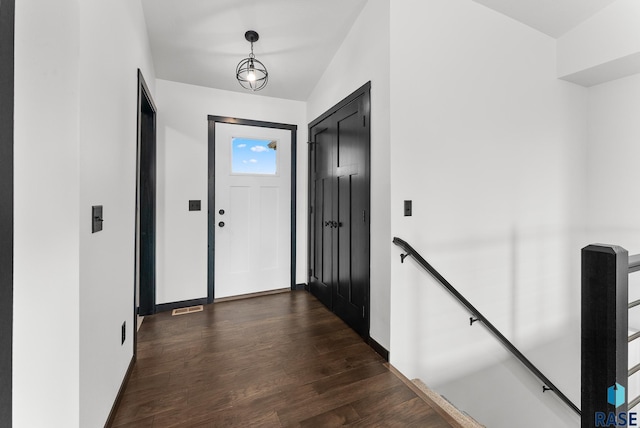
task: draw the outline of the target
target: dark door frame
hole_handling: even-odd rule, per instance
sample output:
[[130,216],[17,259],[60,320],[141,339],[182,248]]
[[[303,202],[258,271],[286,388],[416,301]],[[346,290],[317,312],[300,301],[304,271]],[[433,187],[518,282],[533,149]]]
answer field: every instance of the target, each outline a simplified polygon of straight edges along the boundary
[[[134,240],[134,262],[133,315],[131,324],[133,331],[133,353],[130,363],[105,424],[105,427],[111,427],[114,421],[117,410],[123,397],[125,388],[132,373],[137,359],[137,318],[139,313],[146,315],[156,313],[155,298],[155,222],[156,144],[156,106],[140,69],[137,69],[138,82],[137,97],[136,178],[136,190]],[[139,309],[137,304],[138,284],[140,278],[140,301],[142,301],[143,285],[145,286],[145,304],[144,311]],[[150,190],[143,185],[143,179],[151,182]],[[150,142],[152,150],[142,150]],[[150,313],[142,313],[149,309]],[[140,252],[137,251],[140,244]],[[145,275],[145,281],[141,280]]]
[[[363,103],[365,126],[367,129],[368,141],[366,161],[367,176],[369,181],[369,192],[368,205],[366,208],[366,212],[370,232],[371,204],[371,150],[370,146],[371,138],[370,134],[371,112],[371,100],[370,96],[371,84],[371,80],[363,85],[311,122],[308,126],[308,138],[310,145],[313,144],[312,137],[312,129],[317,125],[357,99],[363,96]],[[311,208],[313,205],[312,197],[313,193],[312,188],[312,151],[310,147],[308,158],[308,207],[310,207],[307,217],[308,229],[307,249],[308,267],[312,266],[311,258],[313,241],[312,240],[312,215]],[[365,318],[366,328],[363,336],[369,343],[373,342],[369,336],[370,328],[370,274],[371,256],[370,237],[369,239],[368,258],[369,272],[367,278],[367,286],[365,292],[364,303],[366,310]],[[309,269],[307,278],[308,288],[310,292],[311,276],[311,269]]]
[[[156,284],[155,280],[156,266],[155,258],[156,216],[156,115],[157,109],[141,71],[138,68],[137,143],[136,180],[136,226],[135,241],[136,249],[139,248],[139,257],[136,253],[134,280],[134,331],[136,331],[137,315],[150,315],[156,312],[155,296],[156,292]],[[136,308],[136,295],[138,291],[138,278],[139,282],[139,297],[138,308]]]
[[13,229],[14,161],[14,54],[15,0],[0,0],[0,7],[0,426],[7,427],[12,427],[12,388],[13,384],[12,369],[13,315],[13,247],[14,233]]
[[208,280],[207,303],[214,303],[214,276],[215,268],[214,264],[215,248],[215,223],[214,219],[215,195],[215,123],[223,123],[287,130],[291,131],[291,275],[290,286],[292,290],[296,289],[295,279],[296,275],[296,165],[297,143],[297,125],[286,124],[228,117],[208,115],[208,122]]

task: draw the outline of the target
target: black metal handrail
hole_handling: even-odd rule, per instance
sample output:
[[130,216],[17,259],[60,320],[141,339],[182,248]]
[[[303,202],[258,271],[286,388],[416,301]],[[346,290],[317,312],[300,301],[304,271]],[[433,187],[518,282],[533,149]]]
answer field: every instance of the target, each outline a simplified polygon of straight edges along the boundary
[[[392,242],[403,249],[407,253],[400,256],[403,262],[406,257],[410,256],[423,268],[429,273],[452,295],[479,321],[497,338],[506,349],[510,352],[543,383],[543,392],[550,391],[554,392],[563,402],[579,415],[581,415],[580,409],[564,394],[529,360],[479,311],[461,294],[407,242],[395,236]],[[472,323],[474,322],[472,317]]]

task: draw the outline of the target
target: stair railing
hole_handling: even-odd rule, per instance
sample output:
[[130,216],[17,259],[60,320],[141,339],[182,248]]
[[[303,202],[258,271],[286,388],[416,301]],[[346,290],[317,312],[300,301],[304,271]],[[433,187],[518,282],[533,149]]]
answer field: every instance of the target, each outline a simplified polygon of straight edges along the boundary
[[542,382],[542,393],[549,391],[554,393],[569,407],[580,416],[582,411],[564,394],[528,359],[479,311],[459,292],[409,244],[406,241],[394,236],[393,243],[403,249],[404,253],[400,255],[402,264],[407,257],[411,257],[468,310],[471,316],[470,321],[470,325],[478,321],[497,338],[499,342],[531,372]]

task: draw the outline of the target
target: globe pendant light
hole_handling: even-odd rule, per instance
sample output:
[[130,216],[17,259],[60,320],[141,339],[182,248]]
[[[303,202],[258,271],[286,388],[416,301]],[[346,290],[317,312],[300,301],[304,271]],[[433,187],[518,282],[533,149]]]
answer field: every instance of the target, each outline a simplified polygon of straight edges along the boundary
[[258,41],[259,37],[258,33],[252,30],[245,32],[245,39],[251,43],[251,52],[249,56],[240,61],[236,69],[236,77],[241,86],[246,89],[253,91],[258,91],[262,89],[267,85],[268,79],[268,73],[266,67],[259,61],[255,57],[253,50],[253,43]]

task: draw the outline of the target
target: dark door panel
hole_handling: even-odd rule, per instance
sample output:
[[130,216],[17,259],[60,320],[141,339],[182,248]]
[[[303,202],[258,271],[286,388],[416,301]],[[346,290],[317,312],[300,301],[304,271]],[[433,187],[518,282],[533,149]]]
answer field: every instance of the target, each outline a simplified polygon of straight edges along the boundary
[[312,205],[313,209],[310,246],[311,252],[314,256],[310,268],[310,278],[309,282],[311,292],[328,307],[332,307],[332,284],[333,280],[332,247],[331,220],[333,216],[331,200],[333,193],[333,186],[331,168],[333,156],[332,142],[327,121],[321,123],[313,130],[314,142],[311,146],[311,173]]
[[367,159],[369,144],[365,128],[363,95],[335,113],[336,127],[335,137],[337,152],[336,176],[338,181],[338,197],[333,200],[338,206],[338,227],[336,232],[338,241],[338,256],[337,260],[338,282],[335,288],[334,311],[358,332],[363,335],[368,334],[368,323],[365,317],[365,288],[368,288],[368,278],[369,268],[368,264],[364,273],[361,265],[354,265],[354,259],[368,259],[369,249],[369,233],[362,234],[364,220],[362,214],[363,207],[368,206],[369,196],[369,185],[367,180],[360,179],[368,170]]
[[369,87],[366,85],[311,125],[309,129],[311,139],[310,164],[310,276],[309,280],[311,292],[362,336],[368,337],[369,317],[367,311],[369,292],[369,262],[370,244],[368,215],[370,200],[370,136],[368,119],[369,113]]

